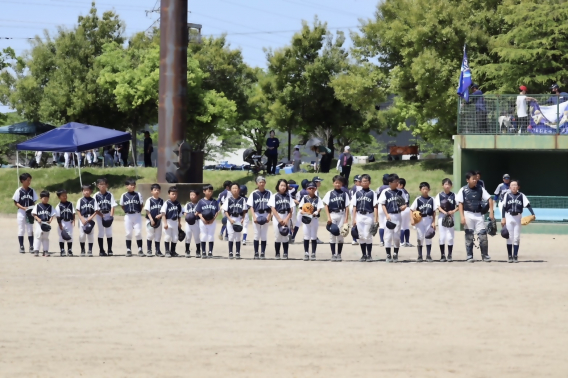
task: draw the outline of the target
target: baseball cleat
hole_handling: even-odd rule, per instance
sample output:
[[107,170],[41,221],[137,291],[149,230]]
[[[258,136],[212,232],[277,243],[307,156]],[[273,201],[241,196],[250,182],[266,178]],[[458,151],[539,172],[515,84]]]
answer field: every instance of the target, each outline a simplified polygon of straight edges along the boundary
[[388,263],[392,262],[392,256],[389,254],[387,254],[385,260],[386,263]]
[[165,256],[165,257],[170,258],[172,257],[171,252],[167,250],[166,249]]
[[[208,258],[210,259],[214,257],[213,256],[212,251],[209,251],[207,257]],[[202,257],[206,256],[204,254],[203,253]]]
[[50,256],[49,252],[44,251],[43,253],[43,257],[50,257]]
[[164,254],[161,253],[161,251],[156,251],[156,257],[164,257]]
[[443,255],[441,255],[441,257],[439,261],[442,262],[446,262],[447,261],[445,256]]
[[514,263],[518,263],[519,262],[518,257],[519,256],[515,256],[513,257]]
[[190,258],[190,251],[187,251],[185,254],[186,259],[187,258]]
[[337,261],[337,257],[334,253],[331,257],[330,261],[334,262]]
[[20,246],[19,253],[25,254],[25,248],[22,246]]
[[72,250],[68,250],[67,252],[67,256],[69,257],[73,257],[73,253]]
[[113,256],[113,251],[109,249],[107,255],[109,256]]
[[281,257],[285,260],[289,259],[288,258],[288,254],[287,253],[283,253],[283,257]]
[[414,247],[414,245],[410,243],[406,243],[406,247]]
[[354,241],[352,241],[351,245],[358,245],[358,242]]
[[242,243],[243,246],[246,246],[246,240],[243,240]]
[[265,253],[262,252],[260,256],[260,259],[264,260],[265,258]]
[[126,253],[126,257],[132,257],[132,252],[129,248]]
[[39,255],[39,250],[35,251],[33,253],[37,258]]
[[103,250],[102,249],[99,253],[99,256],[108,256],[106,252]]
[[280,258],[280,253],[276,253],[275,255],[275,259],[280,260],[281,256]]
[[151,249],[150,248],[147,252],[147,256],[150,257],[154,256],[153,255],[153,253]]
[[341,262],[342,261],[342,257],[341,254],[337,254],[336,259],[337,262]]
[[422,263],[423,261],[423,259],[421,255],[419,255],[416,261],[418,263]]
[[229,259],[233,259],[233,253],[231,252],[229,252],[228,257]]
[[384,247],[384,242],[379,242],[379,247]]
[[314,261],[316,260],[316,255],[317,254],[313,253],[311,255],[311,260]]
[[491,259],[489,255],[485,255],[484,257],[483,255],[483,261],[486,262],[491,262]]
[[235,254],[235,258],[237,259],[241,259],[240,252],[238,252]]
[[60,257],[66,257],[66,254],[64,250],[61,250],[60,255]]
[[198,251],[197,250],[195,258],[196,257],[197,258],[201,258],[201,253],[202,252]]
[[372,254],[371,256],[370,254],[366,256],[366,261],[369,262],[373,262]]
[[81,250],[80,256],[83,257],[87,256],[86,255],[85,250]]
[[309,253],[306,252],[304,255],[304,261],[309,261]]
[[426,260],[428,262],[433,262],[433,260],[430,255],[427,255]]
[[317,244],[323,244],[325,243],[318,238],[317,239]]
[[448,254],[447,258],[447,262],[452,262],[453,261],[452,256],[451,254]]
[[368,261],[366,259],[366,255],[362,255],[362,256],[359,260],[359,262],[364,262]]
[[258,260],[259,259],[259,255],[257,251],[254,255],[254,260]]
[[93,254],[91,250],[90,249],[87,253],[88,257],[93,257]]
[[514,261],[512,256],[508,256],[508,263],[513,263]]
[[470,263],[474,263],[475,261],[473,257],[473,255],[468,255],[466,259],[466,261]]

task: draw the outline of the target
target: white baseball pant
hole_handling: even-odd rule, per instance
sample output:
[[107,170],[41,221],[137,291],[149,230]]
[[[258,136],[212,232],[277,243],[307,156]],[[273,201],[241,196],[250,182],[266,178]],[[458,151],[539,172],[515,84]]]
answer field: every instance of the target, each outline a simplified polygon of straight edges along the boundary
[[423,216],[420,222],[415,225],[417,232],[417,246],[431,245],[432,243],[432,239],[426,239],[425,236],[426,232],[428,229],[432,224],[432,216]]
[[147,240],[158,242],[162,241],[161,240],[163,227],[161,226],[155,228],[151,227],[149,218],[146,220]]
[[466,224],[466,228],[469,229],[473,230],[477,235],[481,231],[485,229],[484,216],[480,213],[475,213],[467,211],[464,211],[465,218]]
[[141,233],[142,222],[141,213],[136,213],[134,214],[125,214],[124,220],[125,230],[125,240],[132,240],[132,235],[134,230],[134,235],[137,240],[142,240],[142,231]]
[[317,240],[317,234],[319,223],[319,218],[313,217],[311,223],[307,224],[302,223],[302,229],[304,236],[304,240]]
[[106,238],[110,238],[113,236],[112,231],[112,226],[108,228],[104,228],[102,224],[102,218],[100,215],[96,215],[94,219],[97,227],[98,233],[98,238],[104,238],[106,235]]
[[27,235],[30,236],[34,236],[33,225],[34,224],[28,224],[26,220],[27,219],[25,210],[19,209],[18,209],[17,213],[18,235],[19,236],[25,236],[27,230]]
[[70,157],[70,153],[69,152],[65,152],[64,155],[64,166],[65,168],[69,168]]
[[521,228],[521,224],[522,214],[519,214],[514,216],[508,213],[505,213],[506,225],[507,229],[509,232],[509,239],[506,240],[508,245],[514,244],[512,245],[519,245],[520,241]]
[[386,215],[385,218],[385,223],[384,240],[386,248],[400,248],[400,231],[402,222],[402,218],[401,214],[397,213],[398,214],[389,214],[392,222],[396,224],[396,226],[393,230],[386,227]]
[[91,164],[92,161],[91,154],[90,152],[86,152],[85,154],[86,162],[89,164]]
[[[242,232],[235,232],[233,228],[233,224],[229,221],[227,221],[227,225],[228,241],[233,242],[240,242],[242,238]],[[243,223],[243,218],[240,216],[235,217],[231,216],[229,216],[230,219],[236,222],[238,221],[242,223]],[[244,223],[243,225],[243,232],[244,230]]]
[[243,229],[242,233],[244,234],[248,234],[248,226],[250,222],[250,217],[248,211],[242,219]]
[[42,153],[43,152],[38,152],[35,157],[36,161],[37,164],[39,165],[41,161]]
[[299,208],[294,216],[294,214],[293,215],[292,217],[294,218],[295,215],[295,217],[296,219],[296,224],[298,227],[302,225],[303,224],[301,219],[302,217],[302,213],[301,215]]
[[[298,219],[298,216],[297,215],[299,214],[299,210],[297,210],[296,206],[293,206],[292,209],[292,216],[290,222],[290,227],[294,229],[295,225],[300,225],[301,221],[301,215]],[[300,219],[300,223],[298,223],[298,220],[299,219]]]
[[62,227],[67,230],[67,233],[71,236],[71,240],[67,241],[64,240],[61,235],[61,230],[57,225],[57,229],[59,237],[59,242],[69,242],[69,243],[73,241],[73,226],[72,221],[63,221],[62,219],[61,223]]
[[186,221],[185,226],[185,230],[184,230],[186,234],[185,241],[186,244],[190,244],[192,239],[192,237],[197,245],[201,242],[200,235],[200,226],[198,225],[202,222],[196,220],[196,223],[193,225],[189,225]]
[[379,204],[379,228],[382,229],[386,229],[386,215],[385,215],[381,204]]
[[[263,225],[260,225],[256,223],[253,223],[254,231],[254,240],[257,241],[267,241],[267,234],[269,226],[268,222]],[[256,217],[258,217],[262,214],[256,213],[255,214]],[[263,216],[267,216],[267,214],[265,213],[261,215]]]
[[[338,226],[341,232],[341,229],[344,223],[345,217],[345,211],[340,211],[342,212],[332,212],[331,211],[330,216],[332,223]],[[340,243],[344,243],[344,238],[341,234],[337,236],[330,234],[331,235],[330,239],[330,243],[334,243],[335,244]]]
[[[275,236],[275,242],[278,243],[287,243],[289,242],[288,235],[281,235],[278,228],[279,227],[279,223],[275,217],[272,218],[273,223],[273,227]],[[287,216],[288,215],[282,214],[279,215],[283,218]]]
[[34,230],[34,235],[33,250],[35,251],[39,251],[41,246],[42,248],[43,246],[43,252],[45,252],[49,251],[49,232],[43,232],[41,229],[40,223],[36,221],[33,226]]
[[438,221],[438,227],[437,231],[439,235],[439,245],[443,245],[447,244],[449,246],[453,246],[454,244],[454,238],[455,228],[453,227],[448,228],[443,226],[442,223],[444,216],[443,214],[439,214],[442,216],[439,216]]
[[372,244],[373,240],[373,237],[370,231],[371,226],[374,224],[374,213],[366,214],[357,213],[356,218],[356,223],[359,236],[358,240],[359,244]]
[[410,229],[411,223],[411,212],[410,208],[407,207],[401,214],[401,230],[406,230]]
[[94,230],[92,230],[90,234],[88,234],[84,233],[83,226],[82,222],[80,221],[78,222],[79,232],[79,241],[82,243],[84,243],[87,239],[88,243],[94,243]]
[[168,243],[172,242],[173,243],[177,243],[179,235],[178,226],[179,225],[178,220],[166,219],[167,220],[163,220],[163,222],[167,222],[168,229],[163,229],[164,238],[164,242]]
[[216,221],[213,221],[213,223],[208,225],[203,222],[199,222],[200,232],[200,238],[201,242],[214,242],[215,240],[215,231],[217,223]]

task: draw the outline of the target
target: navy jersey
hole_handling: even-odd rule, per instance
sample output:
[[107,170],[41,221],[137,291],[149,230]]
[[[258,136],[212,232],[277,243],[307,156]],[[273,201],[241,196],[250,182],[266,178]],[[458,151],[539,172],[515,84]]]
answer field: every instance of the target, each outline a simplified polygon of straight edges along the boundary
[[242,215],[247,209],[247,200],[243,197],[234,198],[232,195],[226,199],[223,205],[223,210],[227,212],[230,216],[235,217]]
[[511,193],[513,192],[509,192],[504,195],[503,200],[503,212],[510,213],[513,215],[521,214],[523,212],[523,208],[528,206],[530,204],[527,198],[523,193],[519,192],[516,194]]
[[177,201],[166,200],[161,209],[161,213],[164,213],[167,220],[171,220],[176,221],[178,220],[182,211],[182,207],[180,203],[176,200]]
[[149,213],[153,219],[157,219],[155,218],[160,215],[162,207],[164,203],[163,199],[159,198],[149,197],[146,201],[144,208],[146,211],[146,218],[148,218],[149,220],[148,213]]
[[477,182],[479,186],[481,186],[483,189],[485,186],[484,181],[480,179],[477,181]]
[[378,196],[380,196],[384,190],[389,189],[389,185],[383,185],[379,187],[376,192]]
[[196,207],[196,212],[202,214],[205,219],[209,218],[212,219],[219,211],[219,206],[218,202],[212,199],[210,200],[203,198],[204,199],[200,199]]
[[83,218],[87,218],[94,214],[98,209],[97,203],[93,197],[84,197],[80,199],[79,199],[77,203],[76,210],[80,212],[80,213]]
[[68,202],[64,203],[60,202],[57,207],[56,211],[59,218],[63,221],[69,222],[70,221],[74,220],[75,215],[72,203]]
[[397,197],[404,198],[404,194],[402,190],[394,189],[395,190],[390,189],[383,190],[379,198],[379,204],[385,205],[386,209],[389,214],[395,214],[400,212],[398,203],[397,202]]
[[494,193],[495,195],[495,200],[503,201],[504,196],[510,189],[510,185],[505,183],[501,183],[496,189]]
[[292,199],[287,192],[285,194],[277,193],[270,198],[268,205],[273,208],[279,213],[282,214],[289,213],[291,209],[292,204],[291,203]]
[[409,206],[410,204],[409,200],[410,196],[409,192],[404,188],[401,188],[403,189],[399,189],[403,192],[403,196],[406,200],[406,205]]
[[21,187],[22,188],[17,189],[13,197],[13,200],[17,203],[24,207],[29,207],[33,205],[37,201],[38,197],[35,191],[35,190],[30,187],[29,186],[27,190]]
[[255,190],[248,199],[247,203],[248,207],[253,209],[254,212],[260,214],[267,213],[270,211],[268,203],[272,194],[270,191],[266,190],[263,192],[258,191],[260,190]]
[[377,193],[369,189],[363,189],[355,193],[355,200],[357,212],[364,213],[374,213],[374,208],[378,202],[377,197]]
[[55,214],[55,212],[51,205],[49,204],[38,203],[32,212],[32,214],[36,215],[42,222],[46,222],[50,220]]
[[451,192],[447,194],[445,192],[441,192],[436,196],[435,201],[435,207],[436,209],[441,206],[442,202],[446,200],[446,205],[444,209],[442,210],[447,211],[452,211],[456,209],[457,205],[455,194]]
[[137,192],[126,192],[121,196],[120,205],[123,206],[124,210],[126,214],[132,214],[141,213],[142,209],[142,199],[141,195]]
[[[197,206],[197,203],[188,202],[185,206],[183,210],[184,213],[187,214],[195,214]],[[200,219],[199,217],[198,220]]]
[[226,199],[230,192],[226,189],[219,194],[218,201],[216,201],[220,204],[218,205],[222,205]]
[[306,189],[302,189],[302,190],[298,192],[296,196],[296,200],[299,201],[305,196],[309,194],[308,190]]
[[97,202],[99,209],[103,214],[110,213],[112,207],[116,206],[115,199],[114,201],[114,197],[111,192],[107,192],[104,194],[98,192],[94,197]]
[[346,207],[349,206],[349,195],[345,191],[341,190],[338,191],[334,189],[326,194],[322,202],[328,206],[330,212],[340,212],[345,211]]
[[423,197],[421,196],[416,198],[411,207],[412,211],[418,210],[423,217],[428,216],[432,216],[434,213],[434,199],[431,197]]

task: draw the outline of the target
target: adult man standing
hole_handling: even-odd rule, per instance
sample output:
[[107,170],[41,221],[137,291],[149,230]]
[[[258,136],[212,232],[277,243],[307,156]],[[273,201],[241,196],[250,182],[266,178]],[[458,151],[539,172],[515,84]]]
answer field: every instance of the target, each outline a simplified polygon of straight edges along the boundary
[[547,103],[550,104],[556,105],[563,102],[568,101],[568,93],[564,92],[560,92],[560,90],[558,84],[553,84],[551,87],[551,91],[553,95],[548,99]]
[[123,162],[123,166],[126,167],[128,167],[128,155],[130,148],[130,143],[131,142],[127,141],[121,144],[120,153],[120,158]]
[[153,148],[153,144],[152,140],[148,131],[144,131],[144,161],[145,167],[152,167],[151,154],[152,156]]
[[350,146],[345,146],[344,152],[339,155],[338,163],[338,167],[341,176],[345,178],[345,186],[348,185],[351,168],[353,161],[353,157],[350,152]]
[[475,105],[475,120],[477,129],[476,132],[479,133],[487,133],[488,129],[487,124],[487,114],[486,107],[483,96],[483,92],[479,89],[479,85],[473,82],[471,86],[470,102]]

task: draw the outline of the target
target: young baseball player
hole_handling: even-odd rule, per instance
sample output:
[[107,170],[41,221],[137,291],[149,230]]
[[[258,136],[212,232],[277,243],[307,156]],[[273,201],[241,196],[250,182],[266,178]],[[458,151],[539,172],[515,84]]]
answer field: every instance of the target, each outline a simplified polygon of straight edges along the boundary
[[146,201],[144,207],[146,211],[147,248],[147,254],[150,258],[152,255],[152,241],[154,241],[155,249],[157,257],[163,257],[165,256],[161,253],[160,244],[162,236],[162,232],[163,228],[161,222],[162,217],[161,210],[164,203],[163,199],[160,198],[161,190],[161,186],[156,183],[151,185],[151,196]]
[[502,206],[503,200],[504,195],[510,190],[510,186],[511,178],[509,174],[504,174],[502,178],[503,182],[499,184],[494,193],[494,202],[498,202],[500,207]]
[[[383,211],[378,211],[379,215],[379,230],[380,242],[379,246],[384,248],[384,235],[385,231],[386,217]],[[389,188],[388,177],[389,179],[389,174],[384,174],[382,178],[382,181],[383,185],[382,185],[378,188],[376,192],[377,194],[377,198],[379,198],[382,192],[387,189]]]
[[168,258],[180,256],[176,252],[176,245],[178,241],[179,231],[181,227],[180,218],[182,211],[182,205],[177,201],[178,193],[177,187],[173,186],[168,189],[168,200],[164,202],[160,212],[163,220],[163,226],[165,250],[165,256]]
[[479,185],[484,188],[485,188],[485,186],[484,182],[481,178],[481,172],[480,170],[476,170],[475,172],[477,179],[478,185]]
[[406,180],[403,178],[399,178],[399,182],[398,189],[402,191],[404,200],[406,201],[406,207],[401,213],[400,245],[404,247],[414,247],[410,242],[410,228],[411,224],[410,219],[411,215],[410,204],[409,202],[410,196],[409,192],[405,188],[406,184]]
[[[244,214],[242,224],[243,228],[242,235],[242,245],[245,246],[248,233],[248,225],[250,220],[249,216],[248,211]],[[248,189],[245,185],[241,185],[240,188],[240,196],[246,200],[244,201],[248,203],[248,199],[247,195],[248,193]]]
[[[306,179],[303,179],[301,183],[302,190],[296,192],[296,196],[293,199],[294,205],[294,209],[299,205],[300,201],[303,196],[308,195],[307,184],[310,182]],[[288,241],[291,243],[295,243],[295,239],[300,226],[302,224],[300,211],[296,211],[296,219],[291,239]],[[293,215],[294,217],[294,210]]]
[[[319,190],[321,186],[324,179],[318,176],[316,176],[312,178],[312,183],[313,181],[316,185],[316,188],[315,195],[319,197]],[[323,241],[320,240],[318,236],[316,240],[317,244],[323,244]]]
[[191,224],[186,221],[185,226],[185,234],[186,232],[185,245],[186,249],[185,251],[187,259],[190,257],[190,246],[192,238],[195,242],[196,252],[196,258],[201,258],[201,251],[200,228],[200,221],[195,212],[199,199],[199,193],[195,190],[190,190],[190,200],[183,209],[183,213],[187,215],[190,214],[195,218],[195,222]]
[[377,210],[378,200],[377,193],[369,188],[371,181],[371,177],[367,174],[362,174],[361,179],[362,189],[355,194],[354,200],[355,204],[352,217],[353,227],[357,227],[359,237],[358,241],[362,252],[361,262],[372,262],[372,242],[373,236],[371,233],[371,226],[379,221],[378,208]]
[[[344,224],[347,224],[349,217],[350,196],[342,189],[346,184],[346,179],[339,175],[333,176],[333,182],[334,190],[327,192],[322,201],[325,207],[328,217],[327,225],[335,224],[341,231]],[[331,261],[342,261],[341,253],[342,253],[344,238],[341,234],[338,236],[332,234],[330,244],[332,255]]]
[[134,230],[134,235],[138,248],[138,256],[143,257],[145,256],[142,249],[142,238],[141,225],[142,223],[141,214],[143,203],[143,199],[140,193],[136,192],[136,181],[132,179],[129,179],[125,181],[127,192],[123,193],[120,200],[120,204],[125,212],[124,222],[126,235],[125,234],[127,251],[126,253],[126,257],[132,257],[132,234]]
[[518,179],[510,180],[510,191],[505,193],[503,197],[503,214],[501,222],[502,226],[506,226],[509,233],[509,237],[507,241],[508,263],[518,263],[518,254],[520,242],[521,226],[521,221],[523,210],[525,207],[530,211],[533,216],[535,215],[528,199],[523,193],[519,191],[520,185]]
[[[72,203],[68,201],[67,190],[61,190],[56,193],[60,202],[55,208],[58,224],[59,245],[60,249],[60,256],[63,257],[67,256],[71,257],[73,256],[72,249],[72,243],[73,231],[75,224],[75,210]],[[71,238],[67,240],[63,238],[64,235],[63,230]],[[65,241],[67,241],[67,253],[66,255],[64,247],[65,245]]]
[[423,246],[426,245],[427,254],[426,259],[427,262],[432,262],[431,253],[431,246],[432,240],[427,238],[426,237],[426,233],[430,227],[435,230],[436,226],[434,216],[435,207],[434,206],[434,199],[429,196],[430,186],[427,182],[421,182],[419,186],[421,196],[417,197],[411,206],[411,210],[414,211],[418,210],[420,213],[422,218],[420,222],[415,225],[417,232],[417,243],[418,255],[417,262],[423,262]]
[[[213,192],[213,185],[205,185],[203,189],[204,193],[204,198],[200,199],[195,210],[196,213],[201,220],[200,225],[200,238],[201,242],[202,258],[213,258],[214,236],[215,236],[216,218],[220,210],[218,201],[216,201],[212,198]],[[206,254],[206,242],[209,248],[207,255]]]
[[40,202],[33,207],[32,214],[37,222],[34,225],[34,248],[35,256],[39,256],[39,251],[40,247],[43,247],[43,257],[49,257],[49,240],[50,226],[47,228],[45,224],[49,225],[52,221],[56,214],[55,210],[53,208],[49,203],[50,192],[44,190],[40,194]]
[[[232,182],[228,180],[223,183],[224,190],[219,194],[218,199],[218,203],[220,208],[222,207],[225,200],[230,194],[230,189]],[[228,239],[228,234],[226,228],[226,223],[227,219],[223,214],[222,225],[221,230],[219,236],[219,240],[223,241],[223,238],[226,242]]]
[[[316,258],[316,252],[318,241],[317,231],[318,231],[320,211],[324,207],[321,199],[316,194],[317,185],[314,181],[307,184],[308,195],[301,198],[299,205],[299,211],[303,220],[305,216],[312,219],[309,223],[303,221],[304,247],[305,254],[303,259],[306,261],[310,260],[309,250],[310,240],[312,248],[311,259],[313,262]],[[305,212],[303,208],[304,204],[310,203],[313,208],[313,212]]]
[[[357,174],[354,178],[354,184],[349,193],[350,195],[350,206],[349,210],[351,214],[353,212],[353,208],[355,204],[354,197],[355,199],[355,193],[362,189],[361,182],[361,176]],[[357,245],[358,243],[356,239],[353,239],[351,244],[353,245]]]
[[[114,217],[114,208],[118,206],[112,193],[108,191],[108,182],[106,178],[101,178],[97,180],[97,186],[99,191],[94,197],[97,203],[100,213],[95,216],[95,220],[98,232],[98,236],[99,256],[113,256],[112,246],[113,240],[112,235],[112,225],[109,227],[103,227],[103,215],[108,214],[112,217]],[[106,235],[108,250],[108,255],[104,249],[104,238]]]
[[79,229],[79,238],[81,250],[81,257],[85,257],[85,241],[88,240],[88,251],[87,253],[88,257],[92,257],[92,250],[94,239],[93,229],[95,216],[99,210],[96,200],[92,196],[92,189],[90,185],[83,185],[82,188],[83,197],[78,200],[76,208],[80,222]]
[[[445,227],[443,224],[444,217],[450,216],[448,217],[454,218],[454,214],[458,211],[455,196],[455,194],[451,191],[453,183],[448,177],[442,180],[443,191],[437,194],[434,200],[434,209],[441,213],[438,217],[438,223],[439,241],[441,256],[440,261],[443,262],[447,261],[449,262],[453,261],[452,257],[455,227]],[[446,242],[448,246],[448,254],[446,260],[445,253],[445,246]]]
[[[247,210],[247,206],[245,198],[240,195],[241,190],[239,184],[235,182],[231,186],[230,195],[225,200],[222,207],[223,212],[227,220],[227,227],[229,238],[228,244],[229,248],[229,258],[233,259],[233,247],[236,242],[236,258],[240,260],[241,235],[243,226],[244,216]],[[235,229],[239,225],[240,231]]]
[[260,245],[260,259],[265,259],[265,255],[267,242],[267,234],[271,217],[271,212],[268,204],[272,194],[269,190],[266,190],[266,179],[262,176],[258,176],[256,179],[257,189],[251,193],[251,195],[248,199],[247,205],[251,210],[254,229],[254,239],[253,243],[254,249],[254,258],[259,259],[259,243]]
[[[398,189],[399,183],[399,177],[395,174],[390,174],[387,180],[389,184],[389,189],[384,189],[379,197],[378,202],[381,207],[379,211],[382,211],[385,215],[385,227],[384,238],[386,250],[386,263],[397,262],[400,244],[401,212],[405,210],[407,205],[402,191]],[[391,228],[387,227],[386,222],[394,223],[395,227]],[[391,248],[394,248],[394,254],[391,256]],[[400,205],[401,201],[405,204]]]
[[19,253],[25,253],[24,244],[24,236],[27,231],[29,246],[29,252],[32,253],[34,241],[33,232],[33,223],[34,219],[31,212],[35,203],[38,199],[37,193],[30,187],[31,183],[32,177],[29,173],[22,173],[19,178],[22,186],[16,190],[13,196],[14,205],[18,208],[17,216],[18,232],[18,237],[20,248]]
[[291,228],[290,226],[289,243],[293,243],[294,233],[294,229],[296,229],[297,224],[297,205],[300,201],[296,202],[296,198],[298,191],[299,185],[297,185],[295,180],[288,180],[288,191],[295,205],[292,208],[292,217],[290,222]]
[[[465,227],[465,240],[467,256],[467,261],[473,263],[473,252],[474,234],[478,235],[480,243],[480,247],[483,261],[489,262],[492,260],[488,254],[488,243],[486,226],[483,218],[483,214],[488,206],[491,219],[494,219],[493,201],[491,197],[483,187],[477,184],[477,174],[471,171],[466,173],[467,184],[459,190],[456,196],[456,201],[459,205],[460,219],[461,224]],[[487,200],[487,205],[482,202]]]
[[289,227],[290,220],[292,216],[292,209],[294,203],[288,192],[288,182],[284,179],[279,179],[275,187],[276,193],[270,197],[268,205],[271,209],[273,217],[272,216],[275,236],[275,258],[280,260],[280,248],[283,247],[283,258],[287,260],[288,256],[289,240],[288,235],[283,235],[280,231],[280,227]]

